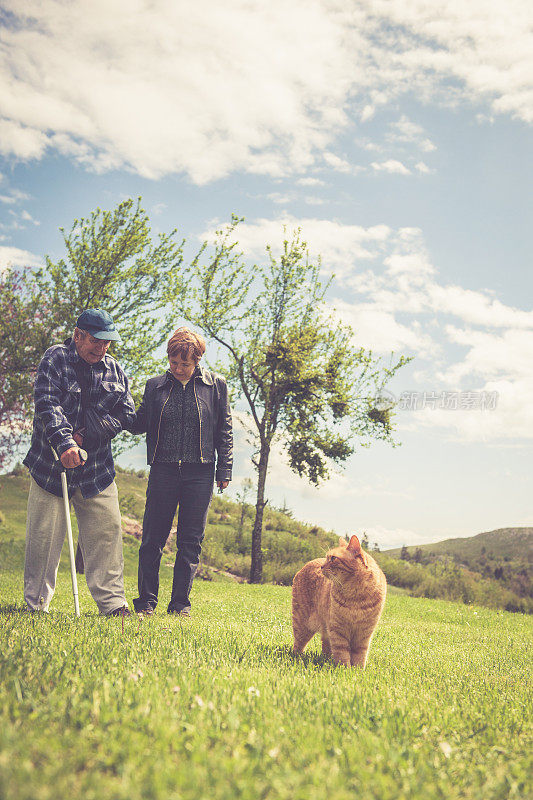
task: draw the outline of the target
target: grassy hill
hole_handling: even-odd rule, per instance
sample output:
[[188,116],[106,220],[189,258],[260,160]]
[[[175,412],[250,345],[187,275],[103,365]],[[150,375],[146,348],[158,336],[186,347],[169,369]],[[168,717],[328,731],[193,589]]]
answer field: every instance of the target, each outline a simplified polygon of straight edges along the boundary
[[[23,472],[1,479],[0,500],[4,521],[0,526],[0,799],[5,800],[54,800],[71,797],[101,800],[256,800],[260,798],[280,800],[400,800],[521,800],[532,795],[531,763],[533,719],[530,666],[533,643],[533,618],[524,615],[390,593],[371,648],[365,672],[336,667],[322,657],[317,636],[302,657],[293,657],[289,586],[239,584],[232,581],[195,581],[191,594],[193,614],[189,620],[167,616],[164,601],[152,618],[100,618],[82,577],[79,581],[81,619],[73,618],[69,568],[63,559],[50,615],[32,615],[20,610],[27,477]],[[312,550],[328,543],[329,533],[298,524],[280,511],[267,514],[267,542],[278,537],[293,554],[299,541]],[[216,496],[210,518],[210,541],[225,543],[218,555],[233,563],[233,554],[223,548],[234,544],[241,508]],[[142,511],[144,484],[141,476],[118,474],[122,505],[133,514]],[[135,597],[137,539],[125,535],[126,596]],[[170,593],[172,570],[163,559],[160,596],[166,601]],[[402,568],[430,570],[434,565],[413,564],[379,554]],[[280,554],[268,544],[269,564],[275,564]]]
[[[291,655],[290,587],[195,581],[192,593],[193,615],[189,620],[169,617],[161,609],[150,619],[100,619],[82,578],[80,582],[81,619],[73,618],[69,572],[61,570],[50,616],[19,612],[21,570],[2,570],[0,577],[0,797],[4,800],[54,800],[76,796],[94,800],[254,800],[265,797],[277,800],[400,800],[518,800],[531,796],[532,709],[529,677],[533,635],[532,617],[432,600],[390,595],[364,672],[337,667],[321,658],[317,636],[302,659]],[[166,598],[170,593],[171,571],[162,572],[161,593]],[[135,576],[126,576],[126,593],[130,599],[135,590]]]
[[[437,556],[442,555],[448,556],[458,560],[467,565],[479,563],[484,557],[505,560],[525,560],[529,563],[533,563],[533,527],[521,527],[517,528],[504,528],[482,533],[469,537],[462,537],[447,539],[436,543],[413,546],[406,548],[413,558],[418,548],[425,554]],[[401,547],[384,551],[388,555],[399,558],[401,551]]]
[[[411,567],[410,573],[414,576],[413,567],[417,566],[419,571],[424,569],[435,575],[444,570],[459,572],[466,579],[470,578],[470,583],[477,581],[478,585],[485,584],[487,591],[493,586],[493,597],[499,596],[501,605],[509,610],[533,611],[533,528],[505,528],[483,533],[470,537],[449,539],[436,543],[384,551],[383,560],[403,558],[403,563],[410,563]],[[503,600],[503,595],[507,595],[507,601]],[[404,567],[405,573],[409,572],[408,568]],[[519,599],[518,603],[511,595]]]
[[[533,612],[533,593],[531,567],[527,562],[525,544],[529,543],[529,537],[522,539],[522,528],[516,534],[508,533],[504,547],[496,532],[480,535],[487,537],[486,544],[477,545],[478,536],[467,540],[453,540],[461,550],[459,555],[446,550],[437,551],[445,542],[420,548],[408,548],[411,561],[398,559],[399,550],[375,554],[387,577],[391,591],[405,591],[416,596],[447,599],[505,609],[509,611]],[[289,512],[267,507],[264,516],[263,545],[265,582],[288,585],[297,571],[309,560],[321,556],[339,540],[332,532],[298,522]],[[246,579],[250,569],[251,535],[254,512],[253,506],[240,504],[223,496],[214,495],[209,513],[202,553],[202,576],[219,580],[225,571]],[[25,510],[29,478],[26,469],[22,467],[0,478],[0,559],[14,569],[22,569],[24,560]],[[119,470],[116,475],[122,514],[139,522],[143,518],[147,478],[143,472]],[[137,573],[139,539],[124,533],[125,574],[134,577]],[[175,540],[171,534],[167,555],[162,562],[162,571],[172,571]],[[60,569],[68,570],[68,554],[64,547]],[[137,523],[136,529],[139,536],[141,527]]]

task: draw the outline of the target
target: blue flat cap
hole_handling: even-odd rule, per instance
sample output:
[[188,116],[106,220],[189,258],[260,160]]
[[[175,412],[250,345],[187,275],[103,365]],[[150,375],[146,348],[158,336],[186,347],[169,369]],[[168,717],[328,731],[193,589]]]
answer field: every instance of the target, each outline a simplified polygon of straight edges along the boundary
[[117,331],[114,323],[109,313],[102,309],[86,309],[79,317],[76,323],[77,327],[90,333],[94,338],[113,341],[122,341]]

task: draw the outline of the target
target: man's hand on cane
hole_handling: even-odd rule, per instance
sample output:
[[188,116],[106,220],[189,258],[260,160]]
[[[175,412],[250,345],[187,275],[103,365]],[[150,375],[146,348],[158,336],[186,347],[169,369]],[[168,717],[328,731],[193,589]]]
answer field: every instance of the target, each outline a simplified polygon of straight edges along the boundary
[[60,458],[61,463],[65,468],[69,469],[77,467],[83,464],[84,462],[80,456],[80,448],[76,446],[70,448],[63,452]]

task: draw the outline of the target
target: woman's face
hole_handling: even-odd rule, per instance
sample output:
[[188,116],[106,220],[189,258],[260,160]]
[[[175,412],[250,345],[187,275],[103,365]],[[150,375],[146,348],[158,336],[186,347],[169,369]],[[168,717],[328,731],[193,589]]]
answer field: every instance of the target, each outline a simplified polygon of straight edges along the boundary
[[188,381],[192,376],[195,370],[197,363],[189,354],[186,359],[182,358],[181,354],[168,356],[169,362],[169,369],[172,374],[177,380],[184,381]]

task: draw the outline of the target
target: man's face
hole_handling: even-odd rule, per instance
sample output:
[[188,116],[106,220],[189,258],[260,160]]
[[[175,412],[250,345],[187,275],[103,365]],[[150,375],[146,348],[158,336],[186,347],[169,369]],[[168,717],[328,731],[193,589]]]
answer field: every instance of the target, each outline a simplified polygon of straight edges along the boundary
[[77,351],[80,357],[89,364],[95,364],[102,360],[110,345],[110,340],[97,339],[87,332],[76,329],[74,335],[74,340]]
[[181,381],[188,381],[192,376],[196,367],[196,362],[189,354],[186,359],[183,359],[181,354],[174,355],[169,356],[169,367],[172,374],[175,378]]

